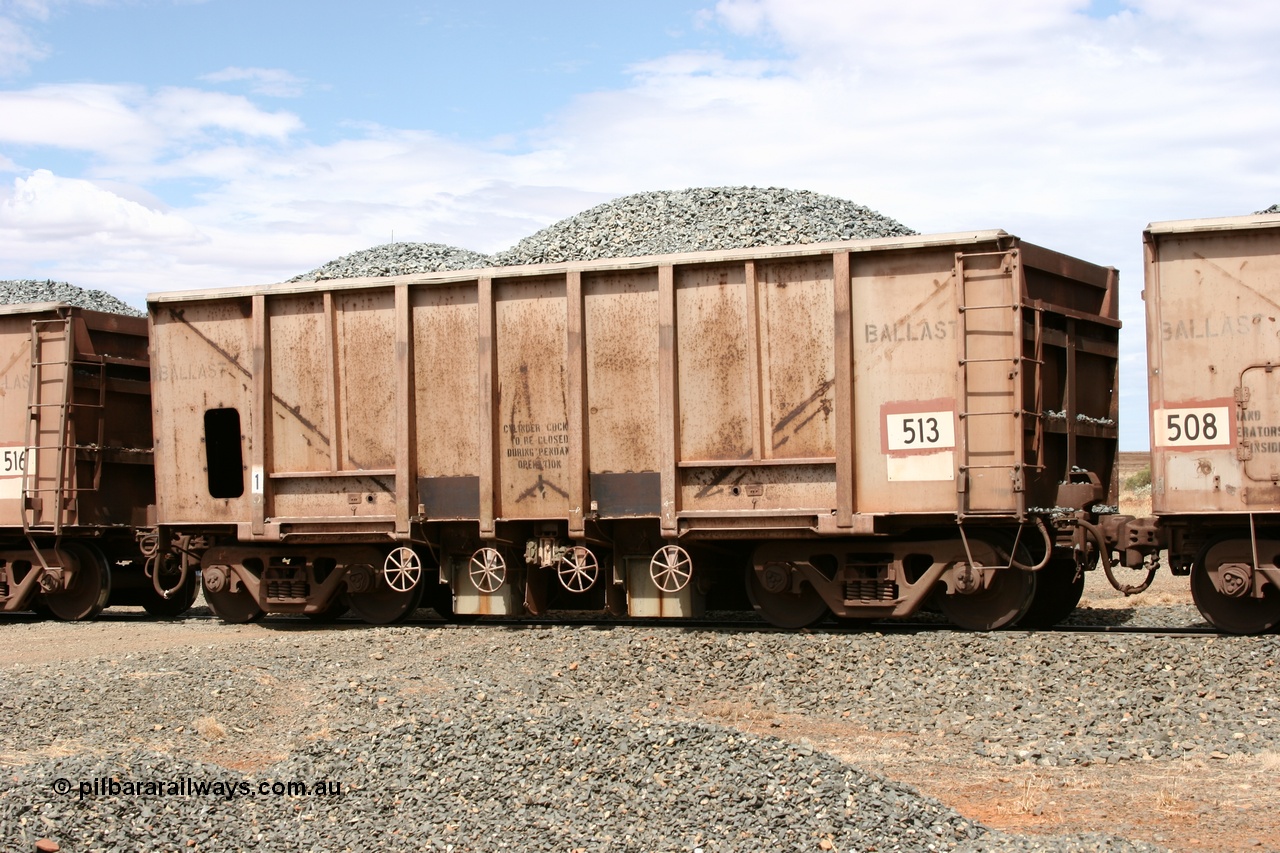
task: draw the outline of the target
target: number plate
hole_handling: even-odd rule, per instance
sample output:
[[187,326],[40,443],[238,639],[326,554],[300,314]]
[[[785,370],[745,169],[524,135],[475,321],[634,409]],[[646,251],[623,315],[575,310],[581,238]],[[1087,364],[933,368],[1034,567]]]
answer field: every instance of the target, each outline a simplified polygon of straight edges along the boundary
[[1228,448],[1234,445],[1234,405],[1196,404],[1156,409],[1153,415],[1153,433],[1155,446],[1175,450],[1193,450],[1211,448]]
[[882,422],[881,445],[886,464],[886,477],[889,482],[910,481],[953,481],[955,474],[956,416],[952,398],[926,401],[907,401],[884,404],[881,410]]
[[27,451],[26,447],[6,447],[0,448],[0,477],[16,477],[22,475],[26,459]]
[[954,411],[926,411],[890,413],[885,413],[885,447],[890,452],[932,452],[955,447]]

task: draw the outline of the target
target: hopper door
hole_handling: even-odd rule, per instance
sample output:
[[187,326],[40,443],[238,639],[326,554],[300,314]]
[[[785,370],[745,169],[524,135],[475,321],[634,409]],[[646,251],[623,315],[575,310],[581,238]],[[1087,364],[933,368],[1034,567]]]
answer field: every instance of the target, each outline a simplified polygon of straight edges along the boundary
[[1022,444],[1023,383],[1019,373],[1024,369],[1022,276],[1017,251],[957,254],[955,272],[960,325],[957,336],[960,413],[958,443],[958,515],[962,521],[968,515],[1024,513],[1025,495],[1023,491]]

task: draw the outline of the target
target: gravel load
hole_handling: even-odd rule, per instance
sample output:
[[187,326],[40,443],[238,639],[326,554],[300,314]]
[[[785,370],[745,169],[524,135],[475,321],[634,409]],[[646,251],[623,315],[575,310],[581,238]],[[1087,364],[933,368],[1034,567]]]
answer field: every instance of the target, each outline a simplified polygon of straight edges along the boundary
[[1258,214],[1271,214],[1280,213],[1280,204],[1275,204],[1268,208],[1255,212]]
[[375,277],[480,268],[493,265],[490,256],[469,250],[437,243],[420,243],[398,242],[378,246],[343,256],[309,272],[295,277],[288,281],[313,281],[342,278]]
[[494,264],[499,266],[653,255],[762,246],[803,244],[856,239],[910,235],[917,233],[902,224],[855,202],[808,191],[737,186],[637,193],[616,199],[544,228],[494,256]]
[[[186,620],[184,641],[168,648],[55,664],[9,664],[0,680],[0,812],[1,848],[26,849],[45,836],[72,850],[158,849],[445,850],[940,850],[1150,850],[1149,846],[1104,836],[1015,836],[996,833],[870,768],[848,765],[807,741],[749,734],[732,724],[739,716],[783,732],[800,716],[824,731],[877,732],[935,766],[1134,765],[1243,760],[1280,749],[1280,637],[1163,637],[1011,632],[783,633],[748,628],[720,632],[648,625],[539,627],[425,624],[380,628],[317,628],[301,620],[276,619],[261,628]],[[166,784],[223,782],[222,792],[116,795],[93,780]],[[3,627],[13,648],[29,647],[80,626],[13,621]],[[340,783],[341,793],[271,795],[272,783]],[[57,779],[69,780],[71,794],[51,795]]]
[[129,316],[145,316],[142,312],[135,309],[111,294],[98,290],[83,289],[67,283],[49,280],[0,280],[0,304],[20,304],[50,302],[63,302],[86,309]]
[[665,254],[774,245],[787,245],[916,234],[913,230],[862,205],[847,200],[808,191],[738,186],[643,192],[618,198],[556,223],[518,242],[515,246],[491,256],[461,248],[435,243],[392,243],[346,255],[289,281],[384,276],[476,268]]

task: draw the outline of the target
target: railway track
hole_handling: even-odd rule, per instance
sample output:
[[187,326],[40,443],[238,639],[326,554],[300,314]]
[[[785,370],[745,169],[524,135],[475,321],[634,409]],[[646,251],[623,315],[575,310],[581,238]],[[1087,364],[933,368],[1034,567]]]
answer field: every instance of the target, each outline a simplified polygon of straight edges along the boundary
[[[750,617],[704,618],[679,620],[582,616],[560,616],[473,620],[465,623],[447,620],[435,615],[420,615],[397,624],[401,627],[442,627],[474,625],[500,626],[515,630],[563,627],[590,629],[610,629],[623,628],[780,634],[795,633],[792,629],[779,628]],[[1093,634],[1167,636],[1231,636],[1206,625],[1062,624],[1035,630],[1004,629],[1001,634]],[[905,620],[901,621],[875,621],[858,624],[823,623],[802,630],[807,633],[840,635],[937,633],[952,632],[968,634],[974,633],[942,621]],[[369,629],[373,627],[355,617],[346,616],[330,621],[315,620],[302,616],[273,614],[256,623],[283,630]],[[96,621],[107,623],[131,624],[141,622],[154,623],[155,618],[139,610],[123,609],[104,612]],[[0,614],[0,624],[27,624],[43,621],[37,614]],[[174,622],[219,622],[218,617],[198,607]]]

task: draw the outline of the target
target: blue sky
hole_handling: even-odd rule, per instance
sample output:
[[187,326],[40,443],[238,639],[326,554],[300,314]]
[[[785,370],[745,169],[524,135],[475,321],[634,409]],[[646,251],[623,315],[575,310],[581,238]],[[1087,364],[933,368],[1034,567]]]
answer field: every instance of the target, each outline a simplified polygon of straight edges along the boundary
[[1040,244],[1121,269],[1123,447],[1146,445],[1141,230],[1150,221],[1250,213],[1280,200],[1280,9],[1266,0],[1046,0],[1011,5],[1003,0],[901,0],[891,5],[822,0],[651,0],[645,3],[557,2],[249,2],[238,0],[0,0],[0,278],[48,277],[110,291],[139,306],[150,291],[274,282],[392,238],[496,251],[560,218],[620,195],[646,190],[738,184],[806,189],[856,200],[925,233],[1000,227]]

